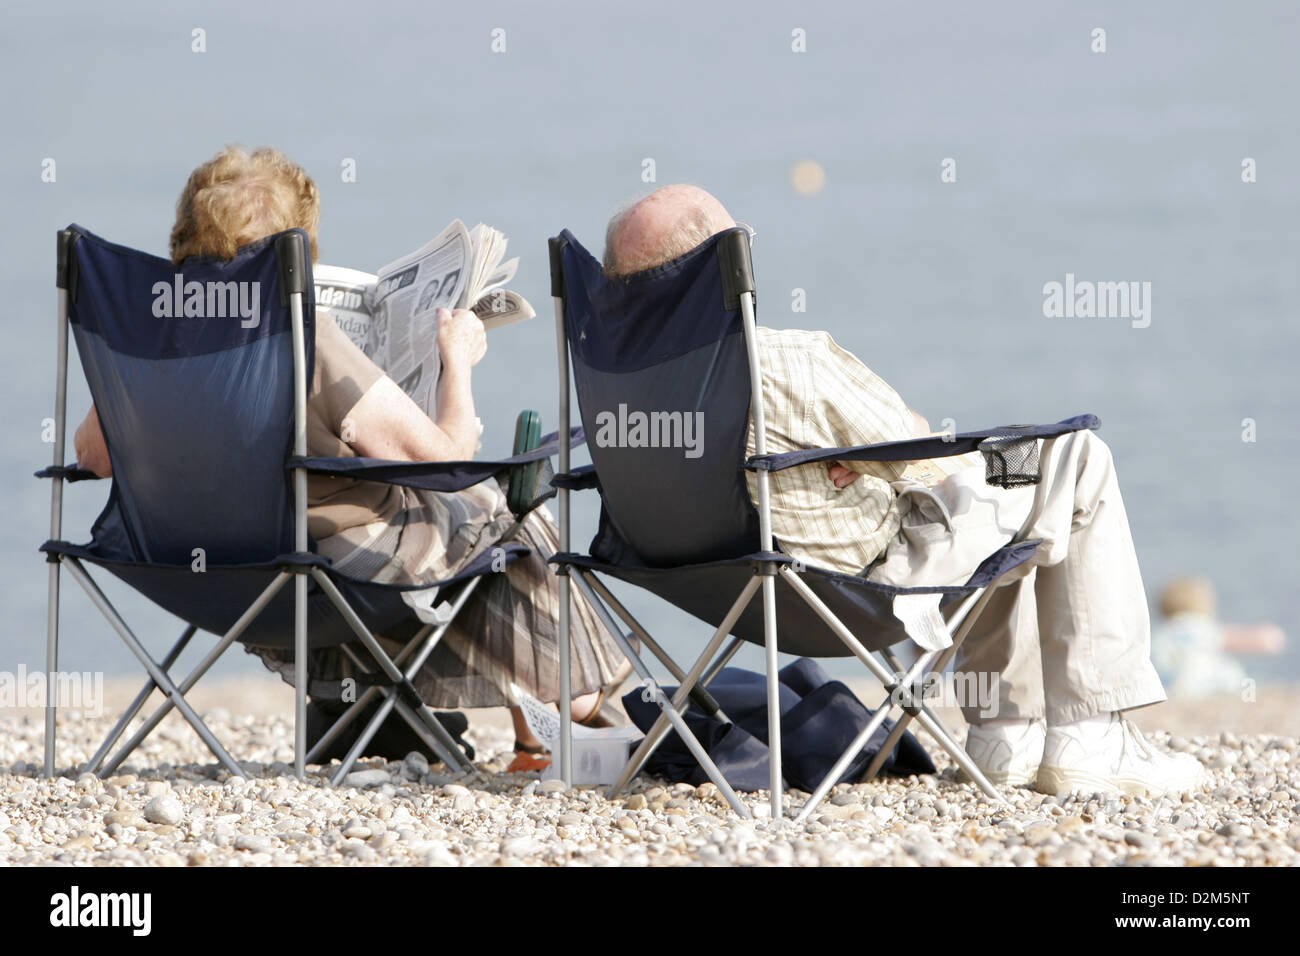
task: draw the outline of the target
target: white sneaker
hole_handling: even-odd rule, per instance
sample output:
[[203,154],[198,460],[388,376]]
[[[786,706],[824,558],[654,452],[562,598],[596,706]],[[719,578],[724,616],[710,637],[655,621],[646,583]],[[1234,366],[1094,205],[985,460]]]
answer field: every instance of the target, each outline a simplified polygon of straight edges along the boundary
[[1136,726],[1118,711],[1081,721],[1047,729],[1044,758],[1037,775],[1037,790],[1058,796],[1068,793],[1124,793],[1137,796],[1155,796],[1199,788],[1209,782],[1209,774],[1195,758],[1185,754],[1167,754],[1156,751],[1145,739]]
[[[969,727],[965,745],[966,752],[992,784],[1009,786],[1023,786],[1035,781],[1044,752],[1046,732],[1043,721],[1003,719],[991,724],[974,724]],[[964,772],[958,775],[965,778]]]

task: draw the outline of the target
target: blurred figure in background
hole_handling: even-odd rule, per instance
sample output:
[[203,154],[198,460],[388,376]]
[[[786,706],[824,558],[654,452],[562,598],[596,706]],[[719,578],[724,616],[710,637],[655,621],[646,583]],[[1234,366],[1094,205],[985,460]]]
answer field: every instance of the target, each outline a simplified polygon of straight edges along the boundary
[[1285,646],[1285,633],[1275,624],[1236,625],[1221,623],[1217,618],[1215,594],[1212,584],[1203,577],[1180,577],[1169,582],[1159,598],[1161,618],[1152,635],[1153,661],[1171,697],[1194,698],[1223,693],[1240,693],[1248,676],[1243,666],[1233,655],[1277,655]]

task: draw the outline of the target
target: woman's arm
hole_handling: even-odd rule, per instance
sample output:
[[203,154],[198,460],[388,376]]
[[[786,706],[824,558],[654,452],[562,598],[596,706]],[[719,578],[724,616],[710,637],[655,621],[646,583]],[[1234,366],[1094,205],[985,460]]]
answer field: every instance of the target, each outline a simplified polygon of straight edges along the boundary
[[74,434],[74,449],[78,466],[94,473],[101,478],[111,477],[112,467],[96,410],[93,404]]
[[479,432],[471,388],[471,369],[486,353],[486,339],[481,321],[472,311],[440,309],[438,315],[438,345],[442,361],[442,369],[438,385],[438,417],[432,420],[388,377],[381,379],[365,393],[346,417],[351,426],[343,438],[361,456],[392,460],[421,461],[469,460],[478,446]]

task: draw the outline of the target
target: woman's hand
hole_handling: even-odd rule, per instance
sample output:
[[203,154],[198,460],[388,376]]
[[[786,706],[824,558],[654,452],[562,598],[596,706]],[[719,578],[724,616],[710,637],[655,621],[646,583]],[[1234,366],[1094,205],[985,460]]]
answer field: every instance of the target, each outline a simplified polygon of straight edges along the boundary
[[444,365],[470,367],[477,364],[484,356],[488,347],[482,321],[470,310],[464,309],[450,310],[441,307],[437,312],[438,327],[437,338],[438,347]]
[[92,405],[87,415],[74,434],[74,449],[78,466],[92,472],[101,478],[111,477],[112,466],[95,407]]

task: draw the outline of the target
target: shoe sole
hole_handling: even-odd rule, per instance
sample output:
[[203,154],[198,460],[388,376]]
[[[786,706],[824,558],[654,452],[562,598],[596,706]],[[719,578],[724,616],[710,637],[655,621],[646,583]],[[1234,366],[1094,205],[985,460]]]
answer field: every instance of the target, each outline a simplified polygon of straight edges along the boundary
[[[1033,785],[1036,780],[1036,771],[1026,772],[990,771],[980,768],[987,780],[995,786],[1004,786],[1019,787]],[[966,783],[973,783],[972,778],[962,769],[958,767],[957,774],[959,782]]]
[[1198,780],[1159,789],[1138,778],[1116,777],[1104,777],[1084,771],[1043,765],[1039,767],[1035,788],[1040,792],[1058,796],[1067,794],[1094,793],[1114,794],[1121,793],[1132,796],[1159,796],[1195,790],[1204,785],[1205,781]]

